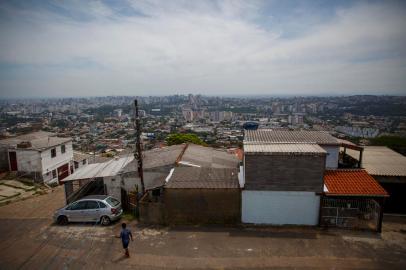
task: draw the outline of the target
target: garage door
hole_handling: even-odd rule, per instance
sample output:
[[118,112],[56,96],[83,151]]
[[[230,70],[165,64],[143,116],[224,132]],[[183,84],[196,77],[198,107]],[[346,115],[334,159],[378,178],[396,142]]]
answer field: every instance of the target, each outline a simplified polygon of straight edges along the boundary
[[265,224],[278,224],[317,225],[319,212],[320,198],[313,192],[296,192],[274,191],[248,191],[244,190],[242,193],[242,222],[246,223]]

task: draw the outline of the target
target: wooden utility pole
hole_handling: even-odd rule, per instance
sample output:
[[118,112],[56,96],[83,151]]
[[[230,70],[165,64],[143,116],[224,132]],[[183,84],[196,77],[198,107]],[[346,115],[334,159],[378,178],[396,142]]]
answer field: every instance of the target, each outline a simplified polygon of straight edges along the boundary
[[136,142],[136,148],[134,154],[134,156],[138,163],[138,174],[140,178],[142,195],[143,194],[145,193],[144,179],[143,174],[143,163],[142,156],[141,135],[141,127],[139,114],[138,105],[137,99],[134,100],[135,112],[135,122]]

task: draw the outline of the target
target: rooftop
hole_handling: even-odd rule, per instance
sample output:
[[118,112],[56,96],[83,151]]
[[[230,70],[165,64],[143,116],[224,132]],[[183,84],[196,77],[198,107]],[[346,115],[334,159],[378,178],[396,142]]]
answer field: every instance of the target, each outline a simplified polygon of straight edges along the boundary
[[338,145],[340,144],[336,138],[332,136],[327,132],[319,131],[308,131],[302,130],[298,131],[284,130],[260,129],[255,130],[245,130],[244,144],[255,144],[259,143],[263,144],[268,143],[311,143],[325,145]]
[[225,168],[237,168],[239,165],[239,159],[235,154],[229,153],[225,150],[217,149],[209,147],[200,146],[200,145],[189,144],[189,145],[181,158],[179,163],[185,165],[193,166],[194,165],[198,167]]
[[388,194],[379,184],[375,179],[364,170],[326,170],[324,176],[325,193],[328,195],[359,196],[388,196]]
[[[365,146],[363,151],[362,166],[368,173],[372,175],[383,176],[406,176],[406,157],[384,146]],[[345,152],[352,157],[357,160],[359,159],[359,152],[349,149]]]
[[[143,160],[143,168],[148,169],[165,166],[174,166],[176,161],[178,157],[181,153],[185,146],[186,145],[178,145],[168,146],[160,148],[156,148],[151,150],[144,151],[143,154],[144,159]],[[137,171],[137,163],[135,159],[134,162],[132,162],[126,166],[125,171],[129,172],[130,171]],[[133,155],[132,153],[128,155]]]
[[182,167],[176,167],[173,172],[168,179],[168,181],[165,185],[166,188],[177,189],[222,189],[239,188],[238,177],[238,170],[235,168],[216,168]]
[[0,140],[0,145],[4,145],[13,148],[17,148],[17,144],[29,142],[31,144],[24,147],[24,149],[37,150],[42,150],[62,144],[71,141],[71,138],[66,138],[56,137],[54,133],[47,132],[41,131],[37,131],[39,132],[34,132],[6,139]]
[[280,143],[276,144],[244,144],[244,151],[246,155],[258,154],[267,155],[325,155],[326,151],[317,144],[287,144]]
[[114,176],[121,172],[126,165],[131,162],[135,158],[132,156],[125,157],[116,159],[112,159],[106,162],[102,163],[97,163],[88,165],[78,169],[72,174],[61,181],[65,182],[68,181],[72,181],[82,179],[89,179],[101,177],[105,177]]

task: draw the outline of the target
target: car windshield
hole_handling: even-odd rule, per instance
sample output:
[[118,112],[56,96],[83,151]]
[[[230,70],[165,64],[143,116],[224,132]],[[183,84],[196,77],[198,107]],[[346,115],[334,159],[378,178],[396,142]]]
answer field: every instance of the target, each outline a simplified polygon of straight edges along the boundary
[[118,200],[111,197],[108,197],[106,200],[108,204],[109,204],[114,207],[115,206],[116,206],[121,203],[118,201]]

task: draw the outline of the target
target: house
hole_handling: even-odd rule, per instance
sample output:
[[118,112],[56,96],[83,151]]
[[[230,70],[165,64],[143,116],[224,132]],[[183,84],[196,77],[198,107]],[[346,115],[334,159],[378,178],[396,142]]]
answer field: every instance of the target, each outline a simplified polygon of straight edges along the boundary
[[246,223],[265,224],[287,224],[318,225],[319,215],[320,196],[323,190],[323,177],[325,166],[327,152],[317,144],[301,144],[297,143],[289,144],[284,143],[270,144],[263,144],[259,143],[255,144],[244,142],[244,184],[242,192],[242,222]]
[[232,224],[239,223],[241,219],[241,201],[239,163],[238,155],[233,153],[218,149],[191,144],[185,146],[182,152],[178,157],[174,165],[161,186],[149,190],[140,200],[140,216],[141,222],[147,223],[170,224],[211,224],[215,223],[224,224]]
[[56,137],[54,133],[39,131],[6,139],[0,140],[0,164],[3,169],[16,172],[21,175],[32,177],[37,182],[58,182],[67,177],[70,173],[70,164],[73,159],[72,139]]
[[82,168],[82,167],[87,165],[90,163],[91,155],[89,155],[85,153],[77,151],[73,151],[73,159],[71,163],[71,173],[72,173],[76,170]]
[[255,130],[247,130],[244,142],[243,188],[241,197],[242,213],[242,222],[260,224],[274,224],[317,225],[367,229],[381,231],[383,204],[388,195],[375,179],[364,170],[343,170],[337,169],[338,161],[337,153],[340,146],[356,151],[358,155],[362,154],[362,148],[338,141],[333,137],[323,132]]
[[[390,213],[397,213],[406,214],[406,157],[384,146],[364,146],[363,157],[360,163],[361,167],[363,168],[378,181],[379,184],[387,190],[390,196],[385,202],[385,207],[384,211]],[[346,152],[347,155],[357,162],[359,162],[360,158],[359,154],[354,150],[348,149]]]

